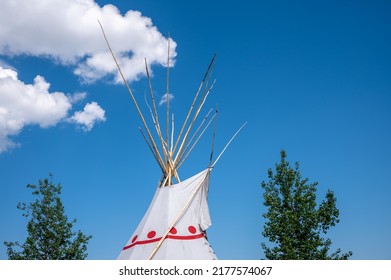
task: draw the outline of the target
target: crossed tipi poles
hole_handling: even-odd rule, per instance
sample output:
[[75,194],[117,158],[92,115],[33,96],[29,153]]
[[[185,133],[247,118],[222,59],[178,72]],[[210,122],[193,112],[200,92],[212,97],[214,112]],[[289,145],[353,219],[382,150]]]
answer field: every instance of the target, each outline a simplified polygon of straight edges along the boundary
[[[141,133],[149,148],[157,162],[162,172],[162,177],[159,183],[160,187],[172,185],[174,179],[178,182],[180,182],[178,171],[190,154],[212,121],[217,119],[218,112],[217,108],[211,117],[213,109],[209,110],[195,130],[195,124],[205,103],[207,98],[212,90],[216,80],[211,81],[212,76],[216,60],[216,54],[212,58],[203,77],[179,132],[178,137],[174,141],[174,115],[170,116],[169,70],[170,54],[170,37],[168,41],[167,68],[166,93],[166,118],[165,135],[161,127],[153,91],[147,61],[145,58],[145,65],[152,107],[147,104],[156,134],[154,138],[136,99],[123,73],[116,57],[110,45],[106,34],[100,21],[98,20],[100,26],[105,40],[122,79],[130,95],[145,129],[146,133],[139,127]],[[233,139],[245,124],[234,134],[234,135],[214,162],[212,164],[212,159],[215,133],[213,133],[212,149],[209,167],[213,167]]]

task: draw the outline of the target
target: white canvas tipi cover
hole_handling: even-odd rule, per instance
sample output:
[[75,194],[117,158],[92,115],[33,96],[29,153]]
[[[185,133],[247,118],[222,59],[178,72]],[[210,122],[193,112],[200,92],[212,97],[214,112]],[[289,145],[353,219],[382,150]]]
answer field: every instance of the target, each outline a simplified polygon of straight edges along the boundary
[[148,210],[134,233],[124,247],[117,259],[123,260],[128,259],[193,259],[208,260],[217,259],[205,235],[205,231],[211,224],[207,200],[208,194],[209,179],[210,169],[207,169],[194,176],[177,184],[165,187],[158,188]]

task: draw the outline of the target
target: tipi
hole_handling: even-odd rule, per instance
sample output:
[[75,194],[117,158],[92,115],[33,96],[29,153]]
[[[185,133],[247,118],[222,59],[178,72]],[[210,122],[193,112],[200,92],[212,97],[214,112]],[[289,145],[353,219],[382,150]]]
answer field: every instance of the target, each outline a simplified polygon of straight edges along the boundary
[[[140,129],[143,137],[156,160],[162,172],[161,179],[151,203],[142,220],[120,253],[117,259],[123,260],[132,259],[197,259],[212,260],[217,258],[206,236],[206,230],[211,224],[208,206],[208,193],[210,173],[220,157],[230,143],[243,126],[237,131],[214,162],[212,162],[213,144],[209,166],[202,171],[188,179],[181,181],[179,177],[178,171],[210,124],[217,117],[217,111],[210,117],[211,109],[202,120],[195,131],[193,132],[196,121],[206,100],[214,85],[214,81],[210,84],[211,77],[215,62],[215,55],[209,65],[192,102],[187,115],[177,137],[174,142],[174,117],[170,117],[170,102],[168,84],[167,80],[166,107],[166,127],[164,136],[159,122],[159,118],[153,93],[147,63],[145,62],[151,97],[152,108],[148,105],[156,136],[153,137],[142,112],[123,74],[101,24],[103,34],[109,49],[142,121],[146,134]],[[169,61],[170,45],[168,46],[167,77],[169,77]]]
[[118,257],[118,259],[203,259],[210,260],[217,259],[205,235],[205,231],[211,224],[207,200],[210,169],[206,169],[196,175],[186,180],[174,185],[158,188],[146,214],[129,240]]

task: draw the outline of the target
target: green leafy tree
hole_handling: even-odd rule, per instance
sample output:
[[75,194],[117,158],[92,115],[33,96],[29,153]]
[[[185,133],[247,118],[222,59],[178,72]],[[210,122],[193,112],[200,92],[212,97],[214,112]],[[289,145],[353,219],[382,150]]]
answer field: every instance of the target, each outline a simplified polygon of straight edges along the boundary
[[269,247],[263,242],[261,244],[267,259],[276,260],[325,260],[329,259],[340,260],[346,260],[353,254],[350,252],[341,254],[341,250],[337,249],[334,253],[329,253],[330,247],[332,243],[329,238],[325,239],[323,236],[327,233],[329,229],[339,223],[339,211],[336,206],[336,197],[332,191],[328,190],[325,199],[317,207],[316,196],[316,190],[317,182],[313,183],[309,183],[307,178],[303,180],[300,173],[298,161],[293,169],[286,159],[286,152],[282,149],[280,163],[276,164],[275,174],[272,169],[268,169],[268,182],[263,181],[261,185],[264,190],[264,204],[267,208],[267,212],[262,215],[266,220],[263,232],[263,236],[267,238],[274,247]]
[[[17,208],[23,211],[23,216],[28,219],[27,228],[28,235],[24,244],[19,244],[19,242],[4,242],[9,259],[14,260],[68,260],[85,259],[87,256],[86,250],[88,241],[93,237],[84,235],[81,231],[73,232],[72,228],[77,219],[69,221],[65,214],[64,207],[60,199],[61,189],[61,184],[55,185],[52,182],[52,174],[49,179],[40,180],[38,186],[29,184],[27,188],[31,189],[36,200],[28,204],[24,203],[18,203]],[[16,251],[17,247],[21,251]]]

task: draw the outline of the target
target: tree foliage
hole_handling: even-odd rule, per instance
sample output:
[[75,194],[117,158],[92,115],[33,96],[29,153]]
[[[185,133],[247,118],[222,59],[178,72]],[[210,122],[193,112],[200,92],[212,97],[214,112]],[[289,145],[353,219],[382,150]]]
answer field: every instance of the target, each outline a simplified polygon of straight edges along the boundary
[[[18,203],[17,208],[23,212],[23,216],[28,219],[27,228],[28,235],[23,245],[18,242],[4,242],[9,259],[14,260],[68,260],[85,259],[87,256],[86,250],[88,241],[93,237],[84,235],[81,231],[73,232],[72,228],[77,219],[69,221],[65,213],[64,207],[60,198],[61,190],[61,184],[57,185],[53,184],[51,174],[49,179],[40,180],[38,186],[30,184],[26,187],[31,189],[35,200],[29,204],[23,203]],[[17,247],[21,251],[16,251]]]
[[297,161],[293,169],[286,159],[286,152],[282,149],[280,163],[276,164],[276,169],[274,173],[272,169],[268,169],[268,182],[263,181],[261,185],[264,190],[263,199],[268,211],[262,215],[266,220],[264,227],[263,234],[275,247],[269,247],[262,241],[262,246],[267,259],[276,260],[282,259],[289,260],[322,260],[333,259],[344,260],[349,258],[353,254],[350,252],[341,254],[341,250],[337,249],[335,253],[329,253],[330,247],[332,243],[329,238],[325,239],[323,236],[327,233],[329,229],[339,223],[339,211],[336,206],[336,198],[334,194],[331,190],[327,191],[325,199],[317,207],[316,196],[316,190],[317,182],[309,183],[308,178],[302,179],[299,168],[299,164]]

